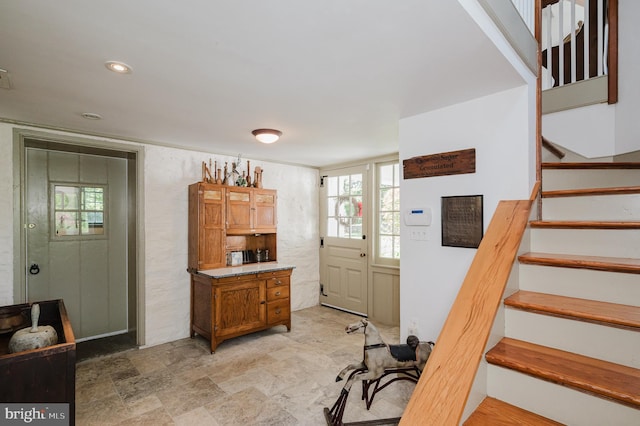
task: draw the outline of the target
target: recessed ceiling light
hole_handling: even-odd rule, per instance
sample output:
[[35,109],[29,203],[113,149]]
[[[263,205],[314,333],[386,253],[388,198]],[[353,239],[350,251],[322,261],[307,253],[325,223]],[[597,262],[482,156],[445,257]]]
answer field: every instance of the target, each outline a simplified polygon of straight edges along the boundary
[[268,144],[276,142],[280,137],[282,135],[281,131],[273,129],[257,129],[252,131],[252,133],[256,138],[259,141],[263,143]]
[[127,74],[132,73],[132,68],[128,65],[122,62],[116,61],[107,61],[106,63],[105,61],[105,66],[111,71],[121,74]]
[[102,116],[96,113],[92,113],[86,112],[81,114],[82,117],[89,120],[101,120],[102,118]]

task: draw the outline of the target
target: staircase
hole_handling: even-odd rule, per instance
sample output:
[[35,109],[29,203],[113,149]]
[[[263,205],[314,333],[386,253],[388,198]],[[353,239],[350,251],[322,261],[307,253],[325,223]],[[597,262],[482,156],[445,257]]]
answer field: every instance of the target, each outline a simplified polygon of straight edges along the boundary
[[467,420],[464,425],[541,425],[550,424],[595,425],[640,425],[640,185],[640,163],[544,163],[543,167],[542,210],[543,220],[530,221],[530,251],[518,257],[519,290],[505,299],[505,337],[487,352],[487,397]]

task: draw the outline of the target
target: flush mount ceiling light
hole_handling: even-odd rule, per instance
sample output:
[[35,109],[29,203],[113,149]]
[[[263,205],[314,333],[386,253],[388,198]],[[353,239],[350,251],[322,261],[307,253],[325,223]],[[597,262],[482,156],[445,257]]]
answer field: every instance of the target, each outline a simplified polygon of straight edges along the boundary
[[263,143],[268,144],[276,142],[280,137],[282,135],[281,131],[273,129],[257,129],[252,131],[252,133],[256,138],[259,141]]
[[96,113],[95,113],[86,112],[81,114],[82,117],[89,120],[101,120],[102,118],[102,116]]
[[106,61],[105,64],[106,68],[110,70],[111,71],[121,74],[128,74],[132,73],[132,68],[128,65],[122,62],[116,61]]

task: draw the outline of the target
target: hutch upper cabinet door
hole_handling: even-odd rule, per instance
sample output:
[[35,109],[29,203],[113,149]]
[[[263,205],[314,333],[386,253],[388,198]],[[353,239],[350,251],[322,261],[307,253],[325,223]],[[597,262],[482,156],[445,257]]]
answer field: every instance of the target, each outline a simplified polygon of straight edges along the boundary
[[226,238],[225,229],[225,188],[218,185],[202,183],[197,183],[189,186],[189,270],[202,270],[222,267],[226,266],[226,254],[224,248]]
[[227,233],[232,234],[275,233],[277,221],[276,211],[277,191],[265,189],[243,188],[231,187],[227,189]]

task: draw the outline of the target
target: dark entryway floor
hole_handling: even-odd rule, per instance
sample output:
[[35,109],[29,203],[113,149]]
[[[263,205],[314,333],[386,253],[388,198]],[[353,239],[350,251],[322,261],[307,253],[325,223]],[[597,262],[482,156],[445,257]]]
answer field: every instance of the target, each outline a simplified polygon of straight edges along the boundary
[[136,348],[136,337],[135,332],[131,332],[108,337],[85,341],[76,344],[76,352],[77,362],[80,362],[89,359],[117,353]]

